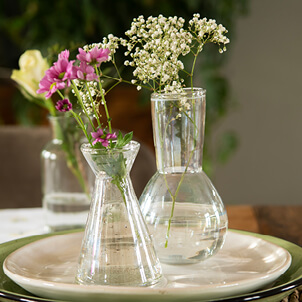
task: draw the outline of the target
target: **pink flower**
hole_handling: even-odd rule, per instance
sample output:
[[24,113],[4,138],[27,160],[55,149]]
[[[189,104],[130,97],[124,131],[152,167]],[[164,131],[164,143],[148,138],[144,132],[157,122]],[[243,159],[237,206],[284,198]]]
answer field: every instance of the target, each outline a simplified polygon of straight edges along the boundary
[[70,55],[69,50],[66,50],[62,51],[58,56],[59,61],[61,59],[65,59],[69,60],[69,53]]
[[95,73],[95,71],[93,67],[84,62],[80,62],[80,66],[76,68],[76,74],[78,79],[87,80],[87,81],[91,81],[95,80],[98,81],[98,77]]
[[117,137],[116,133],[104,133],[102,129],[100,127],[96,132],[92,132],[91,135],[95,140],[94,140],[92,144],[94,145],[98,143],[99,141],[104,147],[108,147],[109,145],[109,140]]
[[71,102],[67,99],[62,99],[64,100],[59,100],[56,104],[55,108],[59,111],[62,112],[66,112],[71,110],[72,108],[72,106]]
[[77,49],[79,50],[79,54],[77,55],[77,59],[82,62],[86,62],[87,64],[100,66],[101,63],[108,60],[108,56],[110,52],[111,51],[107,48],[103,49],[99,49],[96,45],[94,48],[87,52],[81,48]]
[[39,94],[47,92],[45,96],[46,99],[50,98],[56,91],[65,88],[65,83],[63,82],[58,83],[53,81],[53,79],[49,78],[47,74],[41,79],[41,80],[39,84],[39,88],[37,91],[38,95]]
[[74,79],[76,78],[75,73],[75,69],[73,65],[74,61],[67,61],[69,60],[65,58],[61,58],[56,62],[55,62],[53,66],[47,71],[48,77],[54,79],[54,81],[59,82],[67,82],[67,86],[70,86],[70,80]]
[[70,51],[66,50],[61,52],[58,56],[58,61],[54,63],[52,67],[48,69],[45,73],[45,75],[42,79],[39,84],[40,89],[37,90],[37,93],[41,93],[48,92],[44,97],[49,98],[54,93],[58,90],[64,89],[66,86],[70,86],[70,80],[74,79],[76,78],[75,69],[73,65],[74,61],[69,61],[69,52]]

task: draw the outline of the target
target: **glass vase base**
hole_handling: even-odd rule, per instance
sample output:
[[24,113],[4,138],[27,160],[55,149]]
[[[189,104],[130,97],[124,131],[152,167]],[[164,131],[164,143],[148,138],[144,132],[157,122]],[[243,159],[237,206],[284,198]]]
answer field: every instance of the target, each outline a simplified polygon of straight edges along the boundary
[[[182,174],[183,173],[163,174],[157,172],[150,181],[146,187],[140,199],[141,203],[142,212],[149,230],[152,236],[157,254],[162,263],[171,264],[194,264],[203,261],[216,254],[222,247],[225,240],[228,224],[228,220],[226,211],[217,192],[208,177],[203,172]],[[176,201],[171,200],[171,195],[167,190],[167,185],[172,189],[171,193],[175,191],[180,181],[181,180]],[[163,195],[165,199],[163,202]]]
[[[78,278],[76,278],[76,283],[84,285],[98,285],[119,286],[127,286],[131,287],[135,286],[140,287],[147,287],[158,286],[166,282],[161,277],[157,279],[153,279],[152,275],[149,276],[145,274],[144,275],[145,282],[141,282],[142,278],[140,271],[137,267],[116,267],[111,267],[108,269],[103,269],[98,272],[98,274],[104,276],[108,276],[107,280],[104,283],[104,278],[96,279],[98,278],[91,279],[87,276],[81,276]],[[142,267],[140,270],[146,272],[147,269],[148,271],[148,267]]]
[[[222,223],[219,227],[214,224],[210,224],[211,219],[213,221],[217,219],[214,214],[210,215],[209,207],[192,203],[181,204],[175,203],[174,219],[172,219],[168,240],[163,240],[167,235],[169,216],[163,216],[154,223],[154,217],[146,215],[145,219],[150,231],[153,235],[156,250],[160,261],[167,264],[193,264],[204,260],[216,254],[224,244],[227,228],[227,223]],[[162,211],[162,205],[158,201],[158,205],[154,204],[153,210],[153,214]],[[227,218],[221,216],[221,222]]]

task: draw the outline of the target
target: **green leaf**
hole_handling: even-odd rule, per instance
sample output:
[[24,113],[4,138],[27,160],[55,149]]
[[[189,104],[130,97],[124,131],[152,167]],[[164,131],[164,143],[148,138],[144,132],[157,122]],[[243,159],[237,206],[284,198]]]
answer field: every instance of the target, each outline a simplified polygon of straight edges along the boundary
[[119,130],[117,137],[117,140],[120,141],[123,139],[123,136],[121,131]]
[[124,139],[123,137],[124,143],[124,145],[126,145],[131,141],[133,136],[133,132],[132,132],[125,134]]
[[122,133],[120,131],[118,132],[117,141],[115,147],[116,148],[121,148],[128,144],[132,139],[133,135],[133,132],[128,133],[123,137]]
[[116,140],[115,148],[121,148],[123,145],[123,136],[120,130],[117,135],[117,142]]

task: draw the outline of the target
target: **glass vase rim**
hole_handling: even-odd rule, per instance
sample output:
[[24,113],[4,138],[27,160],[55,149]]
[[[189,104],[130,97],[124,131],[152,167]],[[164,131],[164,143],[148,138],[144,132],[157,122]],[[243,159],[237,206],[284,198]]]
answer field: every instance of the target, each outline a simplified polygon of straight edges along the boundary
[[153,92],[151,95],[151,101],[160,99],[161,100],[173,100],[173,99],[177,100],[181,97],[185,97],[189,99],[199,98],[200,97],[205,96],[206,92],[206,89],[199,87],[185,87],[182,92],[162,92],[164,93],[157,92]]
[[[110,154],[123,152],[130,151],[137,151],[140,147],[140,143],[134,140],[131,140],[129,143],[121,148],[115,148],[111,149],[103,148],[96,148],[92,147],[90,143],[83,143],[80,148],[82,152],[88,152],[96,154],[106,154],[110,152]],[[115,142],[115,140],[112,141]]]

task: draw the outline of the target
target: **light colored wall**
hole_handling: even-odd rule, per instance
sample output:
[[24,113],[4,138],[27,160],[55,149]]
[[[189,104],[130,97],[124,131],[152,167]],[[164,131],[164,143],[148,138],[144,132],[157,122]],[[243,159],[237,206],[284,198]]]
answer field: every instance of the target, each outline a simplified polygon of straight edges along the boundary
[[250,0],[250,12],[248,16],[240,19],[236,28],[236,38],[229,47],[229,58],[225,71],[231,83],[233,95],[237,104],[219,126],[216,132],[217,136],[226,129],[232,129],[236,131],[240,141],[240,145],[230,160],[223,166],[218,167],[213,181],[223,199],[226,204],[302,204],[302,66],[302,0]]

